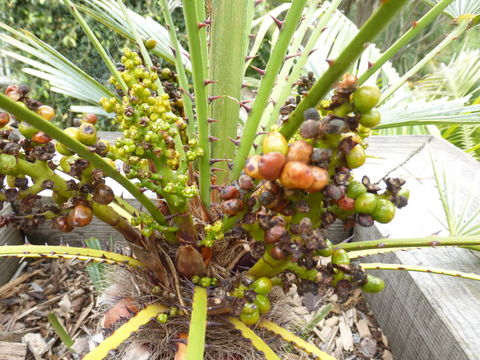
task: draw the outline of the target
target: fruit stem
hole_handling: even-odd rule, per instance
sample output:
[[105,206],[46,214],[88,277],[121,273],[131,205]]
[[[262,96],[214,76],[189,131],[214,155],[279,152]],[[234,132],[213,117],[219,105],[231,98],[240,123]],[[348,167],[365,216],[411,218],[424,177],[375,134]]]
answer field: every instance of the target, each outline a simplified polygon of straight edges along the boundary
[[269,254],[269,252],[273,245],[268,245],[270,246],[266,246],[265,252],[263,256],[248,270],[247,274],[256,278],[263,277],[263,276],[268,277],[273,277],[278,274],[282,272],[285,268],[288,262],[288,259],[282,260],[277,260],[272,258]]
[[480,236],[455,236],[447,237],[429,236],[431,237],[402,239],[384,239],[365,241],[339,244],[334,247],[351,251],[386,248],[423,247],[452,246],[476,246],[480,245]]
[[271,91],[278,73],[284,60],[290,41],[301,18],[307,0],[293,0],[286,17],[277,42],[272,51],[265,70],[265,74],[262,78],[259,86],[257,95],[253,104],[252,109],[246,122],[238,151],[234,160],[234,165],[231,174],[231,180],[237,179],[241,172],[247,157],[252,148],[252,145],[256,137],[260,121],[265,108],[268,102]]
[[449,4],[453,2],[453,0],[442,0],[433,7],[417,22],[391,46],[376,60],[372,67],[360,76],[358,80],[358,85],[360,86],[366,81],[390,59],[396,54],[428,25],[436,19]]
[[303,112],[309,108],[315,107],[320,100],[328,93],[333,83],[343,75],[351,65],[363,52],[366,49],[365,45],[372,41],[395,16],[409,0],[391,0],[389,1],[384,1],[379,8],[362,27],[357,34],[328,69],[316,82],[305,97],[291,114],[289,118],[282,127],[280,132],[289,140],[297,130],[303,121]]
[[[298,80],[302,71],[303,71],[310,54],[331,18],[333,14],[340,4],[342,0],[333,0],[322,14],[320,20],[315,24],[315,28],[310,36],[308,41],[302,51],[300,57],[287,60],[279,76],[279,79],[287,78],[287,80],[279,84],[273,89],[272,96],[276,101],[267,124],[266,129],[269,130],[271,126],[277,122],[280,111],[291,92],[294,82]],[[289,62],[293,62],[296,61],[290,73],[290,66],[285,66]],[[300,47],[291,47],[292,51],[296,51]],[[300,42],[304,37],[299,37]]]
[[195,97],[195,102],[197,114],[197,123],[199,143],[205,154],[200,158],[199,165],[199,184],[200,198],[207,209],[211,203],[210,194],[210,187],[211,183],[210,170],[210,145],[209,138],[208,107],[208,101],[204,82],[206,73],[206,64],[204,64],[206,57],[202,53],[202,36],[199,34],[206,31],[198,28],[199,20],[195,3],[201,1],[189,0],[183,0],[183,10],[185,18],[192,66],[193,81]]
[[187,126],[188,137],[191,138],[195,130],[193,107],[189,91],[189,86],[187,78],[181,50],[177,36],[176,30],[168,5],[167,0],[161,0],[162,11],[166,22],[169,35],[174,51],[175,59],[175,64],[179,85],[184,91],[182,91],[182,96],[186,118],[188,119]]

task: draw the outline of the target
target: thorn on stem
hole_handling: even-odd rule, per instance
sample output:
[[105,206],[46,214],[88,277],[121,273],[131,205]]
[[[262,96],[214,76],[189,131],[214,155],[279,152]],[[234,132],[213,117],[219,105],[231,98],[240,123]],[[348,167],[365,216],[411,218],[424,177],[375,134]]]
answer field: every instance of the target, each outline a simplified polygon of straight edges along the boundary
[[204,85],[206,86],[213,83],[218,83],[218,81],[210,80],[204,80]]
[[209,141],[212,142],[217,141],[220,139],[218,138],[213,136],[209,136]]
[[239,146],[240,142],[239,140],[236,140],[230,137],[227,138],[236,146]]
[[263,76],[264,74],[265,76],[265,70],[259,68],[255,66],[251,65],[251,68],[258,72],[259,74]]
[[218,120],[210,118],[206,121],[208,121],[208,123],[213,123],[218,122]]
[[271,15],[270,16],[277,26],[280,31],[283,28],[284,22]]
[[222,96],[209,96],[208,98],[208,102],[211,103],[215,100],[224,97]]
[[330,67],[334,65],[335,64],[335,60],[331,59],[327,59],[326,61]]

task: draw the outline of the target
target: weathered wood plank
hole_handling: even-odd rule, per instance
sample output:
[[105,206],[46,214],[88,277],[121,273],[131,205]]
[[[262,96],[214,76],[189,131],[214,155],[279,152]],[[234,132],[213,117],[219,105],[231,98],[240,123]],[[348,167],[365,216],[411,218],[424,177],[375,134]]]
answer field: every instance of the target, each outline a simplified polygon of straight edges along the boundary
[[[0,260],[0,286],[8,282],[17,269],[19,262],[19,258],[6,258],[2,257]],[[0,246],[5,245],[18,245],[24,243],[24,238],[22,234],[17,230],[13,228],[5,226],[0,228]],[[11,212],[11,208],[9,204],[5,204],[3,210],[0,211],[0,216],[5,215]]]
[[[375,274],[385,279],[388,285],[381,294],[367,295],[367,299],[384,331],[387,335],[396,357],[401,360],[470,359],[478,359],[478,350],[480,346],[478,331],[480,324],[480,286],[477,282],[436,275],[387,271],[376,271]],[[376,139],[373,137],[372,150],[386,154],[384,161],[373,164],[369,162],[362,170],[362,172],[379,174],[377,181],[389,166],[393,170],[389,176],[400,176],[407,179],[407,186],[411,191],[411,200],[408,207],[397,212],[396,218],[389,224],[368,229],[360,228],[355,230],[355,240],[366,240],[384,237],[398,238],[409,237],[421,237],[437,233],[447,235],[443,211],[435,185],[430,156],[430,150],[441,166],[445,167],[450,186],[455,183],[457,188],[455,196],[461,211],[472,188],[479,185],[473,181],[476,173],[480,178],[480,165],[475,161],[451,145],[440,139],[432,138],[407,161],[400,163],[391,162],[388,150],[399,140],[394,140],[383,150],[376,148]],[[369,257],[365,262],[378,262],[412,264],[418,264],[470,272],[480,273],[480,264],[477,256],[465,249],[437,249],[417,250]],[[476,194],[472,199],[472,211],[480,205],[480,194]]]
[[24,360],[26,356],[27,349],[26,344],[9,342],[0,341],[0,360]]

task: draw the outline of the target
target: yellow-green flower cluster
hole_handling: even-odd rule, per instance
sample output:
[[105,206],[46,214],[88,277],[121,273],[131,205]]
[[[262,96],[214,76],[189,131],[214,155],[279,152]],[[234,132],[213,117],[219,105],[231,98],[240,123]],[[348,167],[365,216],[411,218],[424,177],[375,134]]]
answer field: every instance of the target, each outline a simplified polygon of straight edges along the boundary
[[215,241],[220,240],[224,238],[223,227],[223,223],[220,219],[212,225],[209,224],[205,226],[205,236],[203,240],[201,242],[202,245],[207,247],[211,247],[214,245]]

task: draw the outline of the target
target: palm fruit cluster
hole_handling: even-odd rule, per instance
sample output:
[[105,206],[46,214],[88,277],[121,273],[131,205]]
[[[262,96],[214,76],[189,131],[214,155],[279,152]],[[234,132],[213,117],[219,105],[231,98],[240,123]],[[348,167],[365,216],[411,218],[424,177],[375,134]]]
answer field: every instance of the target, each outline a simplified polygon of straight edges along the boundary
[[[304,111],[304,120],[297,134],[288,142],[279,131],[270,131],[263,139],[260,153],[250,156],[246,161],[243,172],[238,181],[222,189],[220,193],[221,207],[225,215],[241,217],[242,226],[263,247],[265,252],[261,260],[268,264],[276,264],[278,272],[286,270],[295,273],[297,277],[296,284],[299,292],[316,291],[318,271],[327,272],[331,285],[346,287],[359,286],[365,291],[375,292],[381,290],[384,285],[382,280],[366,274],[359,266],[351,263],[347,253],[335,247],[327,238],[327,230],[334,221],[341,220],[347,230],[357,224],[371,227],[375,222],[388,223],[394,218],[396,208],[401,208],[408,203],[409,192],[403,187],[405,180],[390,178],[382,179],[386,185],[383,189],[365,176],[360,180],[354,178],[353,170],[363,165],[367,160],[365,139],[370,133],[370,129],[378,125],[381,117],[375,106],[380,98],[380,90],[374,86],[357,87],[357,78],[348,74],[335,86],[331,100],[323,101],[318,108],[312,108]],[[260,313],[252,296],[246,298],[248,290],[240,283],[233,292],[238,297],[245,297],[247,302],[239,316],[247,324],[255,323]],[[330,264],[320,269],[317,262],[319,257],[330,257]]]
[[[70,232],[76,227],[86,226],[92,221],[94,204],[106,205],[113,201],[114,195],[112,189],[107,185],[102,172],[96,169],[87,161],[76,156],[73,151],[60,142],[54,143],[49,136],[20,119],[15,119],[7,113],[1,112],[0,148],[1,200],[17,203],[17,214],[4,216],[1,221],[2,225],[10,224],[18,228],[34,227],[50,218],[52,226],[64,232]],[[79,141],[100,156],[106,156],[109,151],[109,143],[98,138],[96,129],[97,117],[93,114],[87,114],[80,118],[74,119],[73,126],[63,130],[67,135]],[[55,109],[28,97],[29,88],[24,85],[11,85],[5,91],[6,95],[50,122],[55,116]],[[51,190],[53,194],[54,204],[43,204],[38,193],[44,190]],[[58,175],[58,170],[71,176],[71,180],[66,180]],[[63,157],[54,159],[57,153]]]
[[[178,102],[178,99],[171,99],[167,93],[161,93],[157,81],[161,79],[165,80],[164,85],[173,78],[171,72],[153,67],[149,69],[145,67],[139,53],[125,49],[118,68],[120,75],[128,88],[128,92],[124,93],[115,78],[110,79],[121,95],[121,100],[115,97],[101,99],[101,104],[106,111],[115,113],[114,120],[123,132],[123,137],[118,138],[113,145],[111,151],[111,157],[122,161],[124,174],[131,179],[138,179],[139,186],[151,190],[169,200],[169,204],[179,207],[185,206],[187,199],[196,196],[198,192],[197,187],[189,184],[189,179],[186,174],[188,162],[202,156],[203,152],[195,139],[190,139],[187,143],[185,131],[187,125],[184,119],[172,110],[172,101]],[[180,152],[185,151],[183,160]],[[182,138],[187,145],[182,146]],[[136,219],[147,225],[142,219]]]

